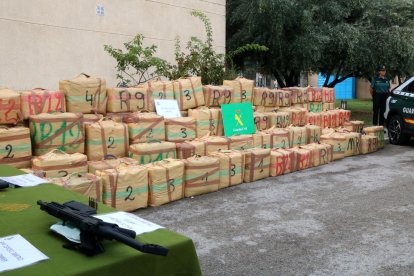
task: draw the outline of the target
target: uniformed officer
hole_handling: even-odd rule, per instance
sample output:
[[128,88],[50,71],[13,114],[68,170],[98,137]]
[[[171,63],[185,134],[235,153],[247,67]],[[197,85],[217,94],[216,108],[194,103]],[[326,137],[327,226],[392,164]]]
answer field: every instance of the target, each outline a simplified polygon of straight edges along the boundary
[[373,99],[373,125],[381,125],[385,126],[384,123],[384,116],[386,105],[386,99],[388,98],[390,90],[390,83],[386,76],[386,70],[385,66],[381,66],[377,68],[378,76],[374,77],[371,83],[370,88],[370,93]]

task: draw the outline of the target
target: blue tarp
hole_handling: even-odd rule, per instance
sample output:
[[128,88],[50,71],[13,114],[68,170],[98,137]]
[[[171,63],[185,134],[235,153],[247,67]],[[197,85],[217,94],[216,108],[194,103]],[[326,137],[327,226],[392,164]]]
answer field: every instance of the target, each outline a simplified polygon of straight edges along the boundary
[[[335,86],[335,95],[336,99],[352,99],[356,98],[356,79],[357,78],[353,77],[352,78],[348,78]],[[318,87],[322,87],[324,83],[326,78],[320,74],[318,74]],[[330,77],[329,82],[331,82],[334,78],[335,77]]]

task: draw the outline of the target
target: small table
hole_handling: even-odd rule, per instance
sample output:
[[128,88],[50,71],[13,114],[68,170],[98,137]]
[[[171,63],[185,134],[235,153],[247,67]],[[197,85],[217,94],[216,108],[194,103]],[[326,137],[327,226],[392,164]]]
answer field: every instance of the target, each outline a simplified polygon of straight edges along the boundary
[[[144,243],[152,243],[162,245],[170,250],[166,257],[143,253],[117,241],[104,240],[105,253],[90,257],[76,251],[63,248],[62,245],[67,242],[64,238],[49,230],[50,226],[57,222],[57,218],[50,215],[40,209],[36,202],[40,199],[47,202],[54,201],[59,203],[74,200],[87,204],[88,199],[80,195],[53,184],[44,184],[29,188],[9,188],[0,190],[0,237],[16,234],[20,234],[50,259],[32,265],[2,273],[6,275],[92,275],[96,276],[107,275],[201,275],[199,263],[193,242],[189,238],[165,229],[160,229],[150,233],[145,233],[138,236],[138,240]],[[22,171],[6,165],[0,165],[0,176],[10,176],[22,174]],[[110,207],[99,203],[98,214],[116,211]]]

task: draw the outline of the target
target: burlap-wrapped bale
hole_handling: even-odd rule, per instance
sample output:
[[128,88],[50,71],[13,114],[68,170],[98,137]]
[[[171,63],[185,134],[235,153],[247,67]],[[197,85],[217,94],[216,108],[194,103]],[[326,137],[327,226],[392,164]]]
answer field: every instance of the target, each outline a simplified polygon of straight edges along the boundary
[[55,149],[41,156],[34,157],[32,161],[32,170],[40,170],[45,172],[45,178],[52,178],[65,177],[74,173],[87,173],[88,171],[87,156],[83,154],[79,153],[69,154],[59,150]]
[[29,128],[23,127],[0,127],[0,164],[5,164],[10,165],[17,168],[31,167],[32,152],[30,134]]
[[291,147],[294,147],[304,145],[308,143],[308,131],[306,127],[300,127],[290,126],[285,129],[289,130],[290,134],[290,139]]
[[335,103],[323,103],[323,111],[325,111],[334,110],[335,108]]
[[222,136],[224,132],[223,122],[222,118],[221,109],[215,108],[211,108],[202,107],[195,109],[191,109],[187,112],[189,117],[193,117],[196,121],[196,133],[198,138],[203,137],[207,135],[218,136]]
[[255,112],[260,112],[264,113],[271,112],[276,112],[278,108],[277,107],[273,107],[257,106],[253,106],[254,113]]
[[338,114],[338,124],[339,126],[343,126],[345,122],[348,122],[350,120],[351,112],[350,110],[339,109],[335,109],[335,110]]
[[277,176],[295,171],[296,167],[296,158],[295,160],[296,154],[292,151],[290,151],[282,149],[271,149],[270,154],[270,176]]
[[321,143],[329,144],[333,146],[333,160],[336,160],[341,159],[345,157],[345,151],[348,145],[348,141],[347,137],[343,133],[333,132],[334,133],[327,134],[323,134],[321,137]]
[[308,112],[305,116],[305,120],[306,124],[314,125],[322,127],[322,118],[320,113]]
[[292,105],[295,104],[302,104],[308,102],[308,97],[307,88],[305,87],[286,87],[288,88],[283,88],[283,90],[287,90],[291,91],[291,99]]
[[207,154],[211,152],[215,152],[223,150],[229,150],[230,145],[230,141],[225,137],[213,136],[206,136],[208,137],[203,137],[198,139],[199,141],[203,141],[205,144],[205,151]]
[[234,97],[234,90],[231,86],[227,86],[203,85],[203,89],[204,97],[205,101],[205,105],[208,107],[219,107],[223,104],[228,104],[232,102],[232,98]]
[[307,88],[308,94],[309,102],[322,102],[322,88],[320,88],[308,86]]
[[126,157],[121,158],[111,159],[96,161],[89,161],[88,164],[88,172],[94,174],[98,170],[115,169],[119,166],[138,165],[138,161],[134,159]]
[[34,155],[41,155],[46,153],[53,149],[57,149],[62,150],[68,153],[84,153],[84,138],[83,113],[58,113],[52,114],[42,113],[40,114],[30,116],[30,130],[34,153]]
[[21,109],[24,119],[29,119],[30,115],[34,115],[42,113],[66,112],[65,94],[61,91],[51,91],[46,89],[40,88],[35,88],[28,91],[23,91],[20,96],[21,102]]
[[204,97],[201,80],[201,77],[189,77],[185,78],[179,79],[173,82],[174,92],[174,97],[178,102],[180,110],[186,110],[200,106],[204,106]]
[[220,183],[220,162],[219,158],[207,156],[194,156],[185,160],[185,197],[189,197],[203,194],[218,191]]
[[348,132],[347,129],[344,133],[346,134],[347,140],[347,146],[344,153],[345,157],[353,156],[361,154],[360,153],[361,133],[352,132]]
[[279,109],[283,112],[285,112],[289,113],[290,123],[293,125],[298,126],[302,126],[306,124],[306,117],[307,110],[303,109],[295,108],[288,107],[290,108],[283,108]]
[[109,169],[101,171],[96,171],[97,176],[101,177],[103,184],[103,203],[119,210],[126,211],[133,211],[140,208],[144,208],[148,206],[148,169],[144,166],[135,165],[135,166],[118,167],[117,169]]
[[153,141],[155,142],[142,143],[130,145],[129,149],[130,157],[136,160],[142,165],[147,164],[169,158],[176,159],[176,144],[172,142]]
[[331,117],[329,113],[327,112],[322,112],[320,113],[321,117],[321,127],[323,128],[327,128],[331,127]]
[[142,85],[135,87],[121,87],[111,88],[107,89],[107,112],[133,112],[145,110],[149,110],[149,103],[150,101],[147,89]]
[[129,136],[130,144],[144,143],[155,140],[165,141],[165,124],[164,117],[158,115],[154,113],[143,113],[137,112],[131,114],[127,117],[124,118],[124,122],[128,124]]
[[347,129],[347,130],[351,132],[355,132],[362,133],[362,131],[364,127],[364,121],[359,121],[355,120],[357,121],[353,121],[345,122],[343,123],[343,127]]
[[322,165],[327,164],[331,162],[333,157],[333,149],[332,145],[326,144],[312,143],[301,147],[312,151],[311,167],[316,167]]
[[309,112],[313,112],[318,113],[323,111],[323,103],[321,102],[310,102],[309,105]]
[[378,146],[379,142],[378,140],[378,136],[372,135],[363,135],[361,136],[360,153],[362,154],[366,154],[374,152],[378,150]]
[[384,127],[382,126],[370,126],[372,127],[367,127],[363,128],[362,133],[369,135],[373,135],[378,137],[378,146],[377,144],[378,149],[380,149],[384,148],[385,143],[384,138]]
[[246,182],[251,182],[255,181],[269,177],[270,163],[270,149],[265,149],[256,148],[250,149],[245,150],[245,167],[243,181]]
[[288,148],[292,147],[291,134],[291,130],[287,129],[282,129],[274,128],[267,131],[265,131],[271,135],[270,148]]
[[289,90],[277,90],[277,102],[276,106],[281,107],[290,107],[292,104],[292,92]]
[[278,128],[284,128],[290,125],[291,123],[290,119],[291,114],[288,112],[280,111],[276,111],[278,112],[268,112],[263,114],[266,114],[268,116],[269,124],[269,128],[275,127]]
[[174,99],[174,89],[173,82],[171,81],[167,81],[156,80],[152,81],[149,81],[142,85],[147,90],[148,100],[148,110],[151,111],[156,111],[154,99]]
[[322,87],[322,92],[321,90],[322,96],[322,102],[327,103],[334,103],[335,101],[335,92],[334,88],[324,87]]
[[267,148],[272,148],[270,147],[271,143],[271,135],[268,133],[263,131],[261,132],[257,132],[251,136],[253,136],[253,146],[256,148],[262,148],[266,149]]
[[177,118],[166,118],[165,121],[166,136],[166,140],[172,142],[180,142],[189,141],[196,138],[196,122],[195,118],[191,117],[181,117]]
[[230,150],[243,150],[250,149],[254,147],[253,137],[254,136],[250,135],[245,134],[247,135],[242,135],[232,136],[227,138],[229,141],[229,146]]
[[175,159],[167,159],[151,164],[147,165],[149,180],[149,205],[154,207],[158,206],[174,201],[184,198],[184,161]]
[[[83,114],[83,124],[85,125],[95,123],[103,119],[105,117],[101,114]],[[114,119],[113,121],[115,121]]]
[[28,174],[32,174],[36,176],[41,178],[45,178],[45,172],[44,172],[40,170],[34,170],[31,168],[18,168],[22,171]]
[[18,122],[23,120],[23,116],[21,112],[21,104],[20,95],[18,92],[8,89],[4,88],[0,88],[0,124],[15,124]]
[[204,141],[200,141],[199,139],[196,139],[192,141],[186,141],[182,143],[176,143],[177,158],[180,159],[186,159],[195,155],[204,156],[207,154],[206,150],[206,146]]
[[253,91],[254,95],[253,100],[253,104],[257,106],[261,106],[274,107],[276,106],[278,94],[277,90],[272,90],[265,87],[255,87]]
[[219,189],[225,188],[231,186],[240,184],[243,182],[245,157],[243,151],[233,150],[225,150],[223,151],[210,153],[209,156],[219,158],[220,162],[220,180]]
[[271,155],[270,172],[270,176],[277,176],[293,172],[296,170],[296,156],[295,152],[286,150],[284,149],[271,149]]
[[116,157],[123,157],[128,156],[129,141],[128,136],[128,128],[125,124],[121,123],[117,123],[113,121],[109,120],[103,120],[95,123],[86,125],[86,152],[89,161],[97,161],[102,159],[109,154]]
[[[270,121],[269,116],[267,113],[258,112],[254,112],[254,121],[256,129],[256,131],[260,131],[268,129]],[[276,115],[271,115],[274,116],[276,119]]]
[[231,102],[233,103],[248,102],[252,102],[253,90],[255,86],[255,84],[254,80],[251,80],[243,78],[237,78],[234,80],[224,80],[223,83],[224,86],[228,86],[233,88],[234,95]]
[[294,147],[290,149],[287,150],[294,152],[296,156],[295,158],[296,160],[296,165],[295,163],[296,169],[297,171],[307,169],[312,167],[313,153],[313,151],[309,149],[301,147]]
[[101,178],[93,174],[89,173],[74,173],[66,177],[56,178],[51,178],[48,180],[52,183],[56,184],[74,192],[84,195],[85,197],[94,198],[97,202],[102,202],[102,197],[103,187]]
[[325,112],[328,113],[329,117],[330,117],[329,122],[329,127],[331,128],[335,128],[339,126],[339,119],[338,112],[335,110],[332,110]]
[[86,113],[97,113],[106,114],[106,104],[107,100],[106,95],[106,83],[105,79],[93,77],[83,73],[71,80],[63,80],[59,81],[59,90],[63,91],[65,95],[66,99],[67,111],[75,113],[79,112]]
[[314,143],[318,143],[320,142],[320,138],[322,134],[322,130],[320,126],[312,125],[307,124],[305,127],[307,131],[307,143],[305,144]]

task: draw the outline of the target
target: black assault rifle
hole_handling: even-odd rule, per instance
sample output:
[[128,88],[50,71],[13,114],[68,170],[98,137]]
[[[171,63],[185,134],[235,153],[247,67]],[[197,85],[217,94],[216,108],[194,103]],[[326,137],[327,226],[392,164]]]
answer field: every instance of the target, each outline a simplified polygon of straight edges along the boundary
[[135,240],[136,235],[135,231],[119,227],[118,224],[108,223],[98,218],[91,216],[90,207],[78,202],[72,201],[62,204],[54,202],[49,203],[38,200],[37,203],[40,207],[41,210],[45,211],[51,215],[80,229],[80,244],[71,243],[63,246],[66,248],[74,248],[79,250],[88,255],[95,255],[105,251],[101,242],[104,238],[110,240],[114,239],[142,252],[147,253],[164,256],[168,255],[168,249],[159,245],[153,244],[143,244]]

